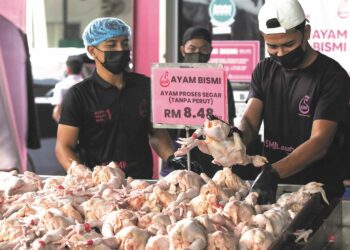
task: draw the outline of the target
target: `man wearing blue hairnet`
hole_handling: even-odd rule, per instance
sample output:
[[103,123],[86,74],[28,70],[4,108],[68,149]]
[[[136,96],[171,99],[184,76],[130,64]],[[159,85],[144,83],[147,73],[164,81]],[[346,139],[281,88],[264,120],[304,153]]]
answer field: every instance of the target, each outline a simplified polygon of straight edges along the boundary
[[96,70],[92,76],[73,86],[67,94],[64,100],[57,134],[56,155],[61,165],[67,170],[73,160],[84,164],[91,168],[97,165],[103,165],[113,161],[117,163],[119,167],[123,169],[126,175],[135,178],[152,178],[153,170],[152,154],[149,142],[160,157],[165,160],[172,160],[174,151],[168,134],[166,130],[152,128],[150,120],[150,79],[143,75],[126,71],[130,61],[130,43],[129,39],[131,34],[130,27],[120,19],[108,17],[93,20],[85,29],[83,33],[83,40],[89,57],[96,61]]

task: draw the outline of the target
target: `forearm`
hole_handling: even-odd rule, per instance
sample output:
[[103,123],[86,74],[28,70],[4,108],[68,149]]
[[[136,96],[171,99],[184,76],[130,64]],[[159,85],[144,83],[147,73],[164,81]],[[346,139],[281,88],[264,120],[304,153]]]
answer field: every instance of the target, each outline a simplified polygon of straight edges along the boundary
[[66,171],[68,170],[72,162],[73,161],[80,162],[80,160],[76,153],[75,154],[74,149],[75,148],[61,145],[59,143],[57,144],[56,145],[55,151],[56,153],[56,157],[58,161],[65,170]]
[[252,98],[248,101],[247,106],[242,118],[238,127],[242,131],[243,135],[243,143],[247,146],[251,145],[256,139],[258,135],[259,129],[262,121],[263,103],[260,99]]
[[153,135],[151,135],[149,140],[152,147],[155,151],[159,157],[160,157],[165,161],[167,160],[169,156],[174,154],[174,149],[172,143],[172,142],[168,133],[165,129],[155,129]]
[[244,117],[243,117],[238,127],[242,132],[243,133],[243,137],[242,139],[244,144],[247,146],[251,145],[256,139],[258,135],[258,131],[249,121],[249,120]]
[[61,111],[61,105],[56,105],[53,110],[52,114],[52,118],[57,122],[55,123],[59,123],[59,122]]
[[326,143],[320,138],[311,138],[302,144],[298,147],[290,154],[288,156],[273,164],[273,166],[279,174],[281,178],[285,178],[295,174],[303,170],[309,165],[317,160],[321,158],[326,154],[328,147],[328,143]]

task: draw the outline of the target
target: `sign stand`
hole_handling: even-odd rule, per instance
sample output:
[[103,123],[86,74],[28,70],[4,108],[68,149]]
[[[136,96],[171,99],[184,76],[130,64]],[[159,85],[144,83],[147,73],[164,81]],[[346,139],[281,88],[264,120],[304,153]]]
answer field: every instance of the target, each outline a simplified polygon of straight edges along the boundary
[[[191,170],[190,161],[190,152],[188,152],[187,155],[187,169],[190,170]],[[190,136],[189,133],[190,128],[187,126],[185,127],[186,133],[186,137],[188,138]]]

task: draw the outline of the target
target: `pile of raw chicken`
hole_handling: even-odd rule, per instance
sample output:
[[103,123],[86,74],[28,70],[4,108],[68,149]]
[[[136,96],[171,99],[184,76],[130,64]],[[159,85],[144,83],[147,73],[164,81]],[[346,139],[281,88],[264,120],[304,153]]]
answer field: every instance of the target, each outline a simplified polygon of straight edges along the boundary
[[262,249],[267,249],[303,206],[310,198],[312,193],[324,191],[319,183],[309,183],[296,192],[282,195],[276,203],[271,205],[256,205],[257,193],[249,193],[249,183],[243,181],[228,168],[216,173],[212,179],[186,170],[176,170],[164,178],[154,183],[141,180],[125,179],[124,173],[113,163],[106,166],[96,166],[93,171],[84,166],[73,163],[65,176],[58,176],[44,179],[29,171],[20,176],[15,172],[0,172],[0,249],[149,249]]

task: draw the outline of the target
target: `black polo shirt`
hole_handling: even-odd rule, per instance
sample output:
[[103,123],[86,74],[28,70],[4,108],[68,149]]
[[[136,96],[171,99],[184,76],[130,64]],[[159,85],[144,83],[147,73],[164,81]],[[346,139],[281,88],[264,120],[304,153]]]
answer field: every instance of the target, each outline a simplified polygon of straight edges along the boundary
[[112,161],[117,162],[124,169],[126,174],[135,178],[151,178],[153,165],[152,160],[152,155],[149,143],[149,132],[151,131],[150,116],[150,79],[142,75],[134,73],[124,73],[125,87],[120,90],[106,82],[95,72],[91,77],[73,86],[66,95],[63,103],[60,124],[70,125],[79,128],[79,140],[78,147],[79,155],[84,164],[92,168],[97,165],[103,164],[107,164]]
[[[350,81],[347,72],[334,60],[320,53],[319,53],[316,60],[308,67],[304,69],[294,70],[288,70],[275,63],[271,58],[267,58],[259,63],[253,72],[253,76],[250,91],[248,98],[257,98],[263,101],[264,139],[264,152],[271,164],[285,157],[301,144],[310,138],[313,120],[321,119],[335,121],[342,125],[345,121],[348,107]],[[321,159],[315,162],[302,171],[288,178],[280,180],[284,183],[303,184],[313,181],[317,181],[334,187],[336,194],[342,191],[342,183],[341,168],[344,162],[341,158],[342,143],[340,138],[342,132],[339,128],[336,137],[326,155]]]

